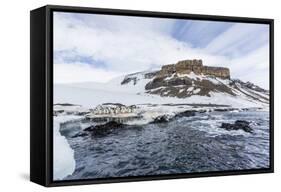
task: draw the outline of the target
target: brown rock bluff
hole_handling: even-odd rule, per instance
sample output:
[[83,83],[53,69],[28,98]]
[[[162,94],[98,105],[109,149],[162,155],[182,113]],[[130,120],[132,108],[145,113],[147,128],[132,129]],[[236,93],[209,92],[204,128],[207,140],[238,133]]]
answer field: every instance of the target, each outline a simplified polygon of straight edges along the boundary
[[230,79],[230,72],[229,68],[223,67],[217,67],[207,66],[203,66],[203,62],[201,59],[197,60],[198,59],[194,59],[192,60],[185,60],[179,61],[175,64],[170,64],[162,66],[162,67],[158,74],[161,76],[166,76],[170,75],[174,73],[181,74],[188,74],[191,72],[193,72],[198,75],[203,74],[201,75],[206,75],[218,77],[224,79]]

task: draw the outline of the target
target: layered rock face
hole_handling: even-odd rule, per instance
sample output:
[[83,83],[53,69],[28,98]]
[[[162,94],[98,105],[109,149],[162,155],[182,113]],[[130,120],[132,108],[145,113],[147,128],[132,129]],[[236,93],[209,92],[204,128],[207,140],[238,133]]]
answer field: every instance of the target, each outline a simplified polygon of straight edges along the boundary
[[126,75],[120,85],[125,85],[129,84],[134,86],[140,83],[144,84],[145,93],[150,94],[159,95],[162,97],[169,97],[186,98],[194,95],[211,97],[216,94],[222,93],[226,95],[235,96],[243,95],[253,100],[256,100],[266,104],[269,102],[268,98],[269,92],[249,82],[245,83],[239,80],[230,79],[230,72],[229,68],[219,67],[204,66],[202,60],[194,60],[186,60],[180,61],[175,64],[164,65],[160,70],[154,71],[145,71]]
[[230,72],[228,68],[223,67],[219,67],[203,66],[203,64],[202,60],[199,60],[195,59],[193,60],[186,60],[180,61],[175,64],[170,64],[162,66],[161,70],[159,71],[159,75],[162,76],[168,76],[174,73],[181,74],[188,74],[192,72],[198,75],[202,74],[205,75],[213,76],[224,79],[230,79]]
[[175,96],[179,98],[185,98],[194,95],[206,96],[211,97],[210,92],[222,92],[234,96],[232,89],[224,84],[220,83],[213,83],[217,81],[216,78],[230,80],[230,72],[228,68],[218,67],[204,66],[202,60],[195,59],[193,60],[185,60],[179,61],[175,64],[170,64],[162,66],[161,70],[147,74],[146,74],[144,78],[153,79],[145,85],[145,89],[147,93],[160,95],[163,96]]

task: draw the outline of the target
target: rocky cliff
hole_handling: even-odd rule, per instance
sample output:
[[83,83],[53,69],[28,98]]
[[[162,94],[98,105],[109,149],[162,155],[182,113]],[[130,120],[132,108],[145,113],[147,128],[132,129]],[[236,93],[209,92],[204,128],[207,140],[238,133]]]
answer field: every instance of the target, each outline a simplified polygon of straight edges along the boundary
[[230,71],[228,68],[218,67],[204,66],[202,60],[183,60],[185,61],[180,61],[175,64],[171,64],[162,66],[161,70],[155,71],[147,71],[126,75],[120,85],[133,85],[134,87],[143,86],[146,94],[158,95],[162,97],[168,97],[187,98],[196,95],[206,97],[216,97],[219,93],[221,96],[220,100],[225,96],[236,97],[240,97],[247,100],[254,100],[252,101],[268,104],[269,100],[269,93],[268,91],[249,82],[243,82],[243,81],[230,78]]
[[228,68],[222,67],[203,66],[203,62],[200,58],[200,60],[195,59],[193,60],[186,60],[180,61],[175,64],[170,64],[162,66],[161,70],[159,72],[159,76],[168,76],[174,73],[179,74],[189,74],[192,72],[198,75],[203,75],[212,76],[224,79],[230,79],[230,71]]

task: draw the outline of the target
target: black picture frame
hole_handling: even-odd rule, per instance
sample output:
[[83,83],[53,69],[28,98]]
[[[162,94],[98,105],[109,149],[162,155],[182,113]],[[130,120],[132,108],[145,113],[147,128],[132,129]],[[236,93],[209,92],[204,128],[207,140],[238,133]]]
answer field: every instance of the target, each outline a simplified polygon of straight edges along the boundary
[[[202,177],[234,175],[266,173],[274,173],[274,19],[269,19],[257,18],[237,17],[206,15],[202,15],[179,13],[156,12],[97,8],[48,5],[34,10],[30,11],[30,52],[31,78],[30,83],[31,87],[30,94],[30,160],[30,179],[31,181],[44,186],[57,186],[89,184],[108,183],[122,182],[141,181],[169,179],[189,178]],[[250,23],[268,24],[270,27],[270,68],[269,72],[270,82],[270,161],[270,167],[265,169],[258,169],[229,171],[209,172],[178,174],[130,177],[98,179],[80,180],[75,180],[53,181],[52,177],[53,143],[52,121],[53,87],[53,11],[103,14],[110,15],[116,15],[163,18],[190,19],[195,20],[220,21]]]

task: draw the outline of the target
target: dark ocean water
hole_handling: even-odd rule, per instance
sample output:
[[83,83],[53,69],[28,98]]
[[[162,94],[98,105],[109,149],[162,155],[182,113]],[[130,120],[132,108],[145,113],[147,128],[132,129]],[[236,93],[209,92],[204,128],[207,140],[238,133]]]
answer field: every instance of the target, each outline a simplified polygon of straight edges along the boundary
[[[78,137],[72,138],[82,127],[88,126],[88,123],[79,122],[66,124],[61,127],[61,134],[67,138],[68,142],[75,153],[76,168],[73,174],[64,179],[82,179],[114,177],[135,176],[167,174],[201,172],[248,169],[265,168],[269,167],[269,112],[247,111],[243,112],[224,112],[198,113],[193,117],[184,117],[177,120],[162,124],[150,124],[139,126],[129,126],[121,129],[117,129],[106,135]],[[251,126],[254,130],[253,134],[242,131],[229,131],[219,128],[222,122],[229,122],[233,123],[236,120],[246,120],[252,122]]]

